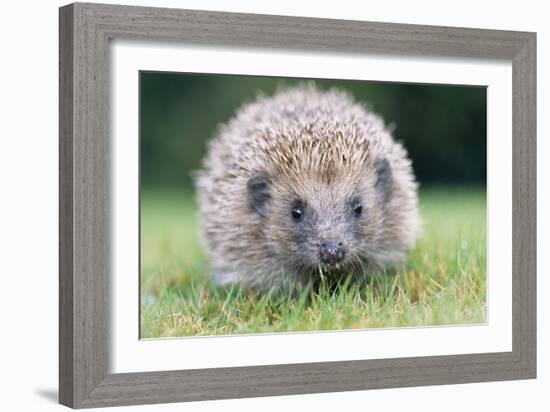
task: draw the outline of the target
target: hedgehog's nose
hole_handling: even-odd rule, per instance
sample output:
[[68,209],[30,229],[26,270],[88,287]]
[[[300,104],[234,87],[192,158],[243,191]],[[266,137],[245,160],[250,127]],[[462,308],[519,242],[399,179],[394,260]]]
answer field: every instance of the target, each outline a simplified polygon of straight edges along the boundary
[[327,240],[322,242],[320,246],[320,258],[323,263],[330,264],[335,264],[343,260],[345,256],[346,252],[343,242],[334,240]]

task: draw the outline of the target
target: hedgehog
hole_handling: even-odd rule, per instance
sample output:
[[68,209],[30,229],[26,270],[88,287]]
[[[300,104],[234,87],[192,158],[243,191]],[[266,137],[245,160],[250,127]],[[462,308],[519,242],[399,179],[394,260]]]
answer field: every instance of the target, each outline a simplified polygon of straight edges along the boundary
[[273,96],[259,96],[254,102],[243,105],[229,122],[220,126],[216,135],[209,143],[202,167],[196,178],[199,219],[202,239],[214,279],[220,285],[240,284],[251,289],[268,290],[289,283],[299,289],[325,278],[338,279],[343,277],[366,278],[374,272],[392,268],[403,262],[408,251],[414,247],[420,228],[416,183],[411,162],[403,145],[395,141],[382,119],[346,92],[337,89],[321,90],[313,84],[304,84],[280,91]]

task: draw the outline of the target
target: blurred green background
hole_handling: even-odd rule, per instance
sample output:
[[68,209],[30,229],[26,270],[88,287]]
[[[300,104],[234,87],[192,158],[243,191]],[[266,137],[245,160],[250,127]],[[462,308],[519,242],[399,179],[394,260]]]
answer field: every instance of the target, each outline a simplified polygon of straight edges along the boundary
[[[421,184],[437,184],[484,185],[486,178],[486,88],[482,87],[370,82],[365,81],[315,80],[316,85],[324,90],[334,87],[348,91],[359,101],[367,103],[372,110],[382,116],[386,123],[395,127],[394,137],[405,145],[413,162],[414,171]],[[230,119],[242,103],[253,101],[259,93],[271,95],[280,87],[289,86],[304,80],[296,79],[227,75],[212,75],[157,72],[142,72],[140,76],[141,178],[143,188],[192,188],[192,171],[198,169],[206,149],[206,143],[214,134],[219,124]]]

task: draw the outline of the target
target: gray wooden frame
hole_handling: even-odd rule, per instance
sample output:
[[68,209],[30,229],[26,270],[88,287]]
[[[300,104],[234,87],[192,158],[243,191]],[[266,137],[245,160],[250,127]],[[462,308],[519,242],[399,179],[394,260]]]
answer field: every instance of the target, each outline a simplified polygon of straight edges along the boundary
[[[135,404],[265,396],[535,378],[536,372],[536,34],[532,33],[259,15],[77,3],[60,8],[60,218],[59,397],[62,404],[77,408]],[[135,39],[270,48],[456,57],[505,59],[513,63],[513,347],[512,352],[298,364],[119,374],[109,374],[108,328],[109,196],[109,151],[108,118],[109,40],[115,38]]]

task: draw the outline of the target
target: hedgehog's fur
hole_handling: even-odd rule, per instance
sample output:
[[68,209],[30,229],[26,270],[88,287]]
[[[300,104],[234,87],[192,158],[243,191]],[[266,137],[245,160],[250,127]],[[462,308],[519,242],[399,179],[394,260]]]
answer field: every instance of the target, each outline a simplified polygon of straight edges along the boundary
[[[252,288],[265,289],[282,285],[284,279],[290,278],[298,286],[318,280],[319,276],[349,273],[359,275],[398,264],[415,244],[420,223],[417,207],[417,188],[410,161],[402,145],[395,142],[382,120],[343,92],[335,90],[321,91],[311,84],[283,91],[272,97],[263,97],[241,108],[233,119],[221,128],[209,146],[209,150],[197,179],[197,186],[202,235],[213,273],[220,284],[241,283]],[[341,264],[327,267],[319,261],[319,243],[326,239],[337,239],[345,245],[346,255]],[[298,200],[305,214],[298,223],[292,218],[291,208]],[[362,213],[358,216],[352,212],[352,202],[361,203]]]

